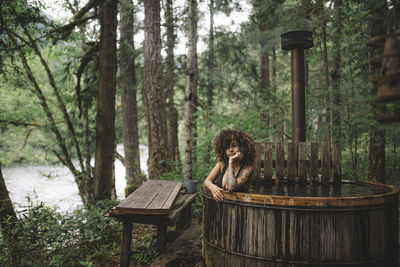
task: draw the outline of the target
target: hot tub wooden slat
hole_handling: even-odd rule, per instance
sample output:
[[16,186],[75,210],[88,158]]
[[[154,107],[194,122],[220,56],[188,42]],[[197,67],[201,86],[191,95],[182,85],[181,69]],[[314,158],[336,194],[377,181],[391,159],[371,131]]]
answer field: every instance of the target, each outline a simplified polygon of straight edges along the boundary
[[257,142],[256,144],[255,142],[255,153],[254,170],[254,177],[260,177],[261,175],[261,150],[262,152],[261,144]]
[[331,159],[330,154],[330,143],[326,142],[322,142],[321,153],[321,160],[322,164],[321,169],[321,176],[322,182],[329,182],[329,180],[331,176],[331,168],[330,163]]
[[[287,148],[284,142],[275,142],[275,160],[273,155],[274,143],[270,142],[265,142],[264,144],[260,143],[255,144],[256,151],[253,178],[261,180],[266,184],[272,181],[272,177],[277,177],[277,182],[285,180],[292,181],[298,177],[301,182],[304,182],[309,176],[312,183],[312,181],[321,177],[323,182],[330,182],[331,180],[340,181],[341,175],[341,146],[340,142],[333,143],[321,142],[321,153],[319,151],[319,143],[310,143],[310,150],[308,153],[308,143],[304,142],[287,142]],[[308,161],[308,154],[312,155]],[[287,152],[285,156],[285,149]],[[321,158],[318,157],[320,153]]]
[[307,178],[307,168],[308,170],[307,162],[308,158],[307,153],[307,143],[303,142],[300,142],[299,145],[299,183],[305,183]]
[[[378,231],[371,231],[370,236],[370,248],[371,256],[374,258],[379,256],[383,254],[384,252],[384,245],[383,247],[384,240],[384,236],[385,235]],[[382,225],[384,218],[384,214],[386,213],[382,210],[380,209],[372,211],[369,215],[369,220],[371,229],[377,229]]]
[[[370,209],[364,205],[355,206],[351,209],[341,206],[304,206],[300,208],[296,206],[281,206],[274,204],[248,204],[239,200],[225,201],[217,204],[205,191],[204,200],[204,256],[207,266],[251,266],[296,267],[311,264],[317,265],[338,266],[351,264],[358,267],[371,266],[389,266],[397,257],[397,230],[398,226],[397,217],[398,190],[382,196],[381,206],[371,206]],[[245,193],[231,193],[232,197]],[[367,206],[370,199],[364,198]]]
[[267,236],[266,240],[267,240],[267,246],[265,257],[273,257],[275,254],[276,256],[276,249],[275,242],[276,238],[274,228],[273,230],[272,226],[276,225],[275,219],[275,215],[273,211],[271,210],[265,212],[267,213],[266,223],[265,227],[267,228],[266,232]]
[[341,179],[341,165],[342,157],[341,150],[342,152],[341,143],[339,142],[335,142],[333,148],[333,182],[337,184],[339,184]]
[[294,182],[297,175],[296,168],[297,153],[296,148],[296,143],[290,142],[288,142],[287,147],[287,178],[288,182]]
[[318,154],[318,143],[313,142],[312,144],[311,142],[310,155],[310,178],[313,180],[318,178],[319,169]]
[[277,181],[282,180],[283,180],[285,175],[284,160],[284,146],[283,142],[277,142],[276,145],[276,175]]
[[272,161],[273,153],[273,146],[272,142],[266,142],[264,145],[264,179],[266,183],[271,183],[272,181],[273,172],[272,165],[273,159]]

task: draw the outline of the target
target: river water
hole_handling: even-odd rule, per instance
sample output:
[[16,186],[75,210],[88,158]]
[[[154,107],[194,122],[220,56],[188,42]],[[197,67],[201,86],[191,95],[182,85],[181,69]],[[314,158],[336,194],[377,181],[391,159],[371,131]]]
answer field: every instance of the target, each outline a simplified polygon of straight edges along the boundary
[[[51,166],[40,165],[38,166],[29,166],[6,168],[2,169],[6,185],[9,192],[10,198],[13,203],[14,209],[18,212],[26,210],[30,201],[34,204],[38,204],[43,203],[44,205],[56,208],[59,212],[70,212],[83,205],[79,196],[77,186],[69,169],[61,165]],[[119,160],[115,160],[115,178],[117,198],[124,199],[124,189],[126,185],[125,172],[125,168]],[[140,158],[142,171],[147,174],[148,147],[144,145],[140,145]],[[123,156],[123,144],[117,145],[117,151]]]

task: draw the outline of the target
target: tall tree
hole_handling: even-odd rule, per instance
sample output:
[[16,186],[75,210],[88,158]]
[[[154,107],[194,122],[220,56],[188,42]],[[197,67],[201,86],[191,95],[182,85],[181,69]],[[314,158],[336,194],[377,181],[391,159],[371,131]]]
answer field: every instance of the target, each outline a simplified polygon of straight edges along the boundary
[[[16,73],[20,74],[25,73],[31,86],[24,84],[25,87],[31,89],[32,93],[36,96],[47,120],[47,126],[42,129],[49,130],[54,136],[56,145],[51,147],[51,150],[60,161],[64,165],[70,170],[74,177],[83,203],[86,205],[92,201],[93,191],[92,180],[90,169],[86,169],[81,151],[79,139],[79,125],[75,123],[74,113],[69,108],[59,82],[54,75],[55,74],[45,56],[46,50],[42,48],[50,43],[50,38],[58,40],[61,32],[63,38],[66,38],[73,28],[80,25],[97,16],[89,11],[100,2],[92,0],[75,14],[72,22],[66,25],[56,28],[45,18],[43,18],[38,8],[27,5],[26,1],[12,1],[2,16],[3,21],[8,21],[2,24],[1,32],[7,34],[8,39],[2,39],[3,44],[11,45],[12,57],[19,56],[23,68]],[[39,81],[34,71],[29,57],[29,53],[35,55],[44,71],[45,77],[48,79],[49,87],[52,91],[50,94]],[[77,90],[79,93],[79,74],[96,50],[94,45],[84,56],[77,72],[78,81]],[[79,168],[76,167],[72,157],[75,153]],[[56,121],[57,116],[62,116],[62,126]],[[51,99],[55,99],[56,105],[49,105]],[[14,68],[18,69],[22,66],[15,65]],[[78,94],[77,98],[79,103],[80,98]],[[27,125],[23,121],[21,125]]]
[[[265,124],[263,138],[267,137],[270,134],[266,131],[269,131],[271,125],[275,123],[275,118],[270,111],[261,107],[265,107],[269,105],[273,105],[273,98],[271,97],[273,90],[271,90],[271,72],[270,53],[274,46],[273,33],[274,29],[280,22],[280,18],[277,18],[283,1],[270,0],[266,1],[262,0],[252,0],[254,13],[252,17],[253,21],[256,25],[258,31],[259,61],[260,70],[258,79],[259,81],[258,85],[260,96],[258,96],[261,100],[260,106],[263,110],[259,119]],[[278,134],[282,134],[280,130],[277,130]]]
[[[301,10],[300,16],[305,20],[304,24],[307,28],[311,27],[309,25],[311,20],[311,16],[313,12],[313,10],[311,0],[301,0],[301,6],[300,10]],[[310,51],[311,50],[307,49],[304,51],[305,55],[304,70],[304,75],[305,87],[308,87],[309,73],[309,53]]]
[[198,77],[197,56],[197,20],[196,16],[197,12],[197,0],[190,0],[188,8],[188,34],[187,51],[186,74],[185,101],[185,175],[185,179],[189,180],[192,179],[193,171],[193,158],[194,136],[193,132],[194,126],[194,113],[196,108],[197,94],[197,81]]
[[146,0],[144,3],[145,16],[144,25],[145,36],[144,43],[144,81],[145,99],[148,128],[148,139],[149,149],[148,170],[150,179],[158,179],[162,173],[169,170],[167,153],[168,153],[166,129],[166,117],[165,106],[162,87],[162,75],[161,52],[160,19],[160,0]]
[[330,100],[330,96],[329,73],[328,51],[327,42],[327,21],[326,17],[325,4],[323,0],[320,0],[317,2],[318,6],[319,14],[321,18],[322,43],[323,45],[323,60],[324,64],[323,69],[324,73],[325,95],[325,108],[326,112],[325,113],[325,137],[327,142],[331,142],[331,121]]
[[[377,125],[377,122],[371,122],[369,129],[369,142],[368,165],[368,179],[375,181],[385,183],[385,135],[383,130]],[[386,33],[389,28],[387,18],[391,16],[388,11],[387,1],[383,0],[378,0],[376,1],[368,1],[366,4],[371,13],[371,15],[368,20],[368,25],[371,38]],[[373,102],[371,105],[371,112],[374,116],[383,111],[383,106]],[[371,58],[375,55],[384,53],[382,48],[376,49],[369,46],[368,56]],[[379,66],[371,64],[370,67],[370,75],[371,77],[379,73]],[[371,91],[372,96],[375,96],[377,91],[377,84],[372,84]],[[375,15],[377,14],[382,14],[379,16]]]
[[7,228],[7,224],[6,221],[9,216],[15,220],[16,220],[16,214],[12,205],[12,203],[8,193],[2,172],[1,165],[1,161],[0,164],[0,225],[1,229],[3,229]]
[[340,82],[341,60],[341,52],[340,54],[341,46],[341,38],[342,18],[342,0],[334,0],[334,14],[333,29],[335,32],[334,38],[332,39],[333,57],[333,63],[331,75],[332,104],[332,137],[334,141],[338,141],[340,137],[340,100]]
[[[260,37],[260,82],[261,96],[265,104],[271,99],[267,96],[270,95],[270,61],[269,50],[267,46],[267,30],[268,24],[266,14],[261,14],[259,23]],[[266,112],[260,115],[262,120],[266,125],[266,129],[269,129],[270,123],[271,118],[269,112]]]
[[[93,169],[91,165],[91,160],[92,156],[91,149],[91,132],[89,118],[89,110],[92,104],[94,98],[94,94],[97,90],[93,84],[93,82],[89,82],[89,80],[97,80],[93,65],[97,65],[93,61],[97,60],[97,55],[99,47],[98,41],[91,45],[88,44],[86,33],[86,25],[82,23],[79,27],[80,44],[82,48],[83,56],[77,71],[75,74],[77,79],[77,82],[75,88],[79,113],[82,120],[83,153],[85,162],[84,168],[82,170],[86,179],[82,179],[82,182],[85,186],[83,201],[85,204],[89,203],[93,203]],[[78,16],[80,11],[78,1],[74,0],[74,2],[66,1],[69,9],[74,16]],[[83,76],[83,86],[81,86],[81,80]]]
[[175,79],[174,75],[175,65],[174,59],[175,35],[175,22],[173,8],[173,0],[166,0],[165,15],[166,22],[167,40],[167,57],[166,61],[167,69],[167,73],[166,75],[167,79],[166,83],[168,104],[168,138],[169,152],[172,160],[177,161],[179,160],[178,137],[178,114],[177,110],[175,106],[174,95],[174,91]]
[[[17,222],[17,218],[11,201],[8,193],[2,172],[1,165],[0,161],[0,228],[3,238],[5,242],[9,243],[13,242],[15,237],[12,231],[13,223]],[[15,263],[17,259],[14,251],[11,247],[9,250],[10,255],[8,256],[12,259]]]
[[266,35],[267,29],[267,22],[265,21],[261,21],[259,25],[260,30],[261,34],[261,39],[260,43],[261,51],[260,70],[261,82],[261,88],[264,90],[269,90],[270,88],[270,66],[269,53],[267,49],[267,39],[265,35]]
[[[207,87],[207,105],[205,123],[205,127],[206,137],[211,130],[211,126],[209,117],[213,107],[214,88],[214,84],[215,75],[214,77],[215,66],[215,62],[214,27],[214,14],[215,4],[214,0],[210,0],[209,5],[209,38],[208,47],[207,70],[208,74]],[[211,150],[207,150],[205,156],[205,163],[208,164],[210,163],[210,156]],[[210,149],[212,146],[210,143]]]
[[[266,105],[270,99],[268,96],[270,92],[270,64],[268,44],[268,32],[271,28],[271,25],[269,25],[269,21],[274,11],[272,11],[276,4],[271,1],[253,0],[253,9],[255,13],[254,17],[258,27],[259,33],[259,42],[260,76],[259,91],[260,95],[256,96],[262,99],[261,105]],[[263,129],[269,129],[270,120],[270,116],[269,112],[262,112],[260,120],[267,126]],[[264,138],[268,135],[266,132]]]
[[122,109],[122,130],[125,159],[126,179],[127,187],[131,187],[135,188],[142,184],[143,180],[141,173],[139,147],[139,137],[137,111],[136,86],[135,67],[134,29],[134,6],[132,0],[120,0],[120,56],[119,60],[120,72],[121,101]]
[[95,164],[94,169],[94,196],[95,200],[111,198],[111,194],[113,190],[113,170],[115,155],[115,104],[116,82],[116,46],[117,12],[117,0],[110,0],[101,5],[99,11],[101,30],[101,42],[99,54],[99,87],[97,103],[96,126]]

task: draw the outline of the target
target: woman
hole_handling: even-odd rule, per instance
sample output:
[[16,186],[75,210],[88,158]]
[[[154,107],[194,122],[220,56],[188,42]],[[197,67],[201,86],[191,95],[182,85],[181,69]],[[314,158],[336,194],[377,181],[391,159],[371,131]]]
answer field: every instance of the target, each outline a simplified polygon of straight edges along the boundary
[[223,196],[221,192],[224,189],[230,191],[244,191],[248,190],[253,172],[253,166],[255,151],[254,143],[250,136],[249,136],[243,132],[237,130],[225,129],[227,130],[222,130],[214,140],[213,146],[217,161],[215,166],[205,180],[204,184],[210,191],[214,199],[219,202],[223,200]]

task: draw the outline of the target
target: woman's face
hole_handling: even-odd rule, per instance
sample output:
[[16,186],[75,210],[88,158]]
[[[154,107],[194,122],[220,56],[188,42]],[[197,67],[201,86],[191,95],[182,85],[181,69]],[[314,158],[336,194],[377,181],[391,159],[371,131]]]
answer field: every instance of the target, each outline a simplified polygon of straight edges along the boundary
[[239,145],[237,141],[233,140],[230,145],[225,151],[226,154],[228,158],[230,158],[235,155],[236,155],[236,153],[240,151],[239,149]]

